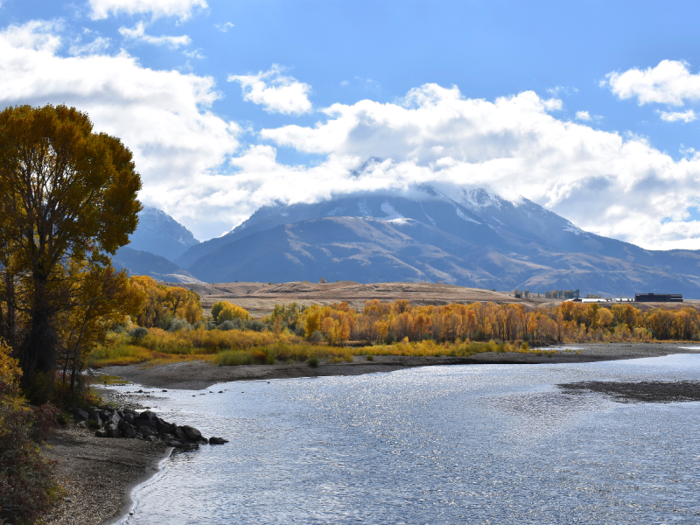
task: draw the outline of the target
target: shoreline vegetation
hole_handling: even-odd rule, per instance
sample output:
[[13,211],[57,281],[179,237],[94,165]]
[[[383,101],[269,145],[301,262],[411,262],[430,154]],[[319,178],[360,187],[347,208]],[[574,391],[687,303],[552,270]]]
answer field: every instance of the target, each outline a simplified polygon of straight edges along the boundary
[[700,313],[693,307],[671,310],[661,307],[643,311],[629,304],[615,304],[608,308],[596,303],[588,304],[569,302],[530,309],[521,304],[482,303],[414,306],[407,299],[392,302],[366,301],[364,308],[353,309],[345,302],[324,306],[304,306],[294,302],[276,305],[270,315],[260,320],[251,319],[250,313],[242,307],[223,301],[214,303],[210,312],[205,312],[198,294],[180,287],[162,285],[147,276],[130,277],[130,284],[143,300],[139,315],[113,324],[103,340],[91,350],[86,363],[93,368],[133,364],[154,365],[190,361],[208,361],[217,366],[263,365],[305,363],[312,367],[322,363],[352,362],[358,358],[370,360],[380,356],[428,357],[468,357],[484,353],[531,354],[540,357],[550,354],[549,345],[592,343],[647,343],[667,341],[700,341]]

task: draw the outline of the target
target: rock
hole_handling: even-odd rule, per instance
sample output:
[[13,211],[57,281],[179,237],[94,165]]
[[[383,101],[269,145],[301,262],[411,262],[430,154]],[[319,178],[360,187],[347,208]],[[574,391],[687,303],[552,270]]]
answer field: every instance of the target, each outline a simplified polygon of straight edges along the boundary
[[89,417],[89,413],[79,408],[75,408],[72,410],[72,414],[74,421],[79,422],[86,421]]
[[152,442],[154,443],[158,441],[158,437],[156,436],[148,436],[144,439],[146,439],[146,441]]
[[93,410],[89,412],[89,420],[94,421],[98,426],[102,426],[103,422],[102,412],[98,410]]
[[182,427],[176,427],[173,432],[174,437],[175,436],[176,440],[183,442],[187,442],[188,441],[188,437],[186,433]]
[[135,415],[131,412],[124,411],[122,414],[122,419],[128,423],[133,425],[135,420]]
[[149,427],[140,427],[138,431],[138,433],[142,435],[144,438],[155,437],[156,437],[157,440],[157,432],[153,429]]
[[183,446],[183,443],[181,441],[174,439],[170,440],[165,444],[168,446],[175,447],[179,447]]
[[119,424],[119,428],[122,433],[123,437],[131,439],[135,437],[137,433],[135,427],[126,421],[127,420],[122,419]]
[[109,413],[105,423],[107,425],[113,424],[118,426],[118,425],[121,420],[121,418],[117,412],[114,412],[110,414]]
[[163,390],[161,391],[163,392],[167,392],[169,391],[165,389]]
[[102,438],[108,437],[108,433],[106,431],[102,430],[99,430],[95,432],[95,436],[98,437],[104,437]]
[[106,430],[108,436],[114,438],[121,437],[121,433],[119,429],[117,424],[111,423],[110,423],[105,426],[105,432]]
[[219,437],[211,437],[209,440],[209,444],[212,445],[222,445],[229,442],[229,441],[223,438]]
[[195,442],[199,441],[202,437],[201,432],[197,429],[190,426],[186,425],[182,427],[182,428],[186,435],[189,441]]
[[153,412],[149,410],[146,410],[137,415],[137,419],[142,420],[155,420],[157,419],[157,415]]
[[77,426],[75,427],[83,429],[88,427],[85,421],[80,421],[80,422],[75,425]]
[[151,428],[155,433],[157,430],[157,424],[155,420],[143,419],[136,419],[134,423],[139,429],[146,427]]

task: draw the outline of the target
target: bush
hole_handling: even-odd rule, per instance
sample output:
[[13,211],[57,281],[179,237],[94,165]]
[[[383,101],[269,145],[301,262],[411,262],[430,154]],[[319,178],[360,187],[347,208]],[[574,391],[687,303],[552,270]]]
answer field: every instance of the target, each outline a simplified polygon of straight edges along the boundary
[[217,328],[222,331],[227,331],[236,329],[236,325],[231,321],[229,320],[227,320],[223,322]]
[[387,344],[393,344],[397,341],[396,337],[393,333],[388,333],[384,341],[386,345]]
[[166,329],[170,332],[184,331],[188,331],[192,329],[192,326],[185,320],[178,317],[174,317],[169,323]]
[[56,487],[53,477],[53,463],[42,458],[39,446],[46,438],[55,422],[58,411],[50,405],[44,405],[35,408],[28,406],[19,393],[19,380],[21,373],[16,360],[9,357],[9,348],[0,339],[0,523],[33,523],[50,508]]
[[374,361],[374,356],[372,355],[367,355],[366,358],[367,361]]
[[304,326],[299,325],[294,331],[294,333],[296,336],[303,337],[305,336],[305,330]]
[[255,362],[253,355],[249,351],[228,350],[218,354],[212,359],[212,363],[218,366],[228,366],[249,365]]
[[149,333],[147,328],[142,327],[138,327],[130,331],[129,336],[132,337],[135,341],[139,341]]
[[309,339],[310,341],[315,343],[319,343],[323,340],[323,336],[320,331],[315,331],[310,335]]
[[318,358],[314,357],[310,357],[307,361],[308,366],[314,368],[318,367],[319,366],[319,362]]
[[251,330],[257,332],[261,332],[267,328],[266,324],[258,320],[247,320],[244,325],[247,330]]

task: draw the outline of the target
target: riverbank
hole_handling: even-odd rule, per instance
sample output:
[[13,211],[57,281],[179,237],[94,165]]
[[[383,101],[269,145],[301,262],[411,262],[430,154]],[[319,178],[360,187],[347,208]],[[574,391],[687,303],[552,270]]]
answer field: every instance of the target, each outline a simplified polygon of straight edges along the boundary
[[65,492],[51,514],[47,518],[46,525],[99,525],[115,521],[128,512],[131,505],[130,495],[133,487],[153,476],[159,470],[159,463],[169,455],[172,449],[162,444],[133,439],[111,439],[95,437],[95,431],[84,428],[72,427],[57,429],[48,441],[49,446],[45,454],[48,459],[56,461],[56,474]]
[[[345,376],[392,371],[415,367],[447,365],[575,363],[653,357],[681,353],[700,353],[700,345],[677,343],[623,343],[619,344],[574,344],[542,349],[549,352],[543,354],[511,352],[498,353],[486,352],[465,357],[455,356],[426,357],[418,356],[373,356],[373,361],[368,361],[365,356],[355,356],[352,362],[320,362],[316,368],[304,363],[286,363],[270,365],[217,366],[201,361],[191,361],[149,366],[135,365],[106,367],[100,370],[104,374],[118,376],[135,383],[151,388],[191,389],[195,390],[207,388],[214,384],[235,381],[283,379],[306,377]],[[684,346],[693,348],[680,348]]]

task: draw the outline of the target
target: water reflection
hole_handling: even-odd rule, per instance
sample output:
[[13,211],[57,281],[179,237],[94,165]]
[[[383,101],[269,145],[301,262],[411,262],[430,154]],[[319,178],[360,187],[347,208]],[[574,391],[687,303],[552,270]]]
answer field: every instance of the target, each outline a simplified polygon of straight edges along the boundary
[[239,383],[211,387],[226,393],[192,397],[192,392],[171,392],[149,404],[170,421],[194,423],[207,435],[224,435],[231,443],[173,457],[161,474],[135,491],[135,514],[124,521],[129,524],[402,523],[694,523],[700,520],[697,428],[700,421],[700,403],[619,405],[597,394],[569,395],[558,390],[555,384],[587,380],[700,379],[700,355],[569,365],[498,365],[435,367],[354,377]]

